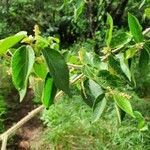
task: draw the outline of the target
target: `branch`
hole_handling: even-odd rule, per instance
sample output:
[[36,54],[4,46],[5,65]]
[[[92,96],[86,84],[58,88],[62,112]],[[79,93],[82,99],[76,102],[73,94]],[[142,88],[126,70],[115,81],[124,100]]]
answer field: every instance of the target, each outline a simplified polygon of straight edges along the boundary
[[2,143],[1,150],[6,150],[7,142],[8,136],[6,135],[3,139]]
[[144,34],[142,35],[145,35],[150,32],[150,28],[145,29],[142,33]]
[[81,69],[83,65],[78,65],[67,63],[68,67],[71,68],[77,69]]

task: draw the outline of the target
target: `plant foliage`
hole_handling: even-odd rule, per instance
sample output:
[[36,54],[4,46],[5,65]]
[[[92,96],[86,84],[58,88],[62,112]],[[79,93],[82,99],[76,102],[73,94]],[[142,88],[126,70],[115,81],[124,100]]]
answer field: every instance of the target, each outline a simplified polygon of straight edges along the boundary
[[[42,35],[38,25],[35,25],[34,30],[28,32],[34,34],[28,36],[26,32],[20,32],[12,36],[0,40],[0,53],[4,58],[11,54],[11,69],[12,79],[15,87],[18,91],[20,95],[20,102],[24,99],[27,89],[30,85],[29,80],[33,77],[42,79],[43,85],[42,103],[48,108],[53,104],[57,89],[64,91],[66,94],[70,95],[69,82],[69,71],[67,63],[80,69],[77,70],[72,69],[70,72],[72,78],[80,73],[84,75],[84,77],[81,81],[80,89],[84,102],[91,107],[93,111],[93,122],[96,122],[102,116],[109,104],[114,106],[120,123],[125,116],[127,114],[138,121],[138,127],[142,130],[146,129],[145,119],[140,112],[132,108],[132,104],[133,95],[138,95],[137,92],[140,86],[139,83],[141,77],[145,76],[148,81],[149,79],[150,52],[149,45],[150,47],[149,35],[145,34],[137,18],[129,12],[127,16],[129,31],[125,29],[118,29],[120,22],[115,20],[122,19],[128,1],[123,1],[119,3],[116,1],[107,2],[101,1],[92,1],[78,0],[77,2],[73,0],[66,0],[62,2],[58,0],[58,5],[53,1],[48,6],[45,0],[41,5],[40,1],[30,1],[24,0],[24,4],[29,7],[22,9],[23,14],[27,8],[34,11],[41,8],[47,10],[52,9],[52,15],[46,13],[40,12],[39,19],[40,17],[39,25],[45,24],[49,31],[50,32],[59,34],[60,40],[54,36],[47,36],[47,34]],[[77,50],[69,51],[64,49],[66,41],[70,44],[79,39],[85,39],[90,38],[77,48]],[[16,16],[16,12],[18,4],[22,4],[20,0],[18,3],[13,3],[14,10],[8,10]],[[54,20],[53,28],[45,20],[51,21]],[[139,7],[145,6],[142,3]],[[33,7],[32,3],[35,5],[35,10]],[[112,13],[116,11],[115,15]],[[45,17],[50,19],[44,19]]]

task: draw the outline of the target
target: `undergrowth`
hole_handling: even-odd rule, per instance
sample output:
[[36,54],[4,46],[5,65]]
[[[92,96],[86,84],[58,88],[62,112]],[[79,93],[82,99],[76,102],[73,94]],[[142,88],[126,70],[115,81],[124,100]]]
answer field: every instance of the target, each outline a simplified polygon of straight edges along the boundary
[[[7,121],[6,122],[8,110],[9,106],[10,107],[7,102],[6,100],[9,94],[12,89],[12,85],[10,77],[10,75],[8,75],[8,67],[3,64],[1,64],[0,67],[0,133],[4,132],[5,130],[5,124]],[[1,63],[1,59],[0,61]]]
[[[104,149],[119,150],[127,149],[130,150],[149,150],[150,133],[149,129],[143,132],[139,131],[136,127],[136,121],[130,117],[126,115],[125,120],[120,127],[117,122],[116,111],[110,107],[105,110],[106,112],[101,119],[95,123],[91,123],[92,114],[92,110],[82,102],[81,97],[76,93],[71,99],[65,96],[55,104],[50,107],[49,110],[45,110],[42,116],[42,120],[47,127],[46,131],[43,134],[43,145],[41,149],[44,148],[70,150],[74,149],[97,150],[106,150]],[[147,121],[148,126],[150,126],[149,115],[150,114],[149,109],[150,103],[147,101],[146,103],[136,99],[133,105],[142,112],[145,117]]]
[[4,122],[6,118],[6,115],[5,117],[7,110],[7,104],[6,104],[4,96],[3,97],[2,93],[0,93],[0,133],[2,133],[4,131],[5,127]]

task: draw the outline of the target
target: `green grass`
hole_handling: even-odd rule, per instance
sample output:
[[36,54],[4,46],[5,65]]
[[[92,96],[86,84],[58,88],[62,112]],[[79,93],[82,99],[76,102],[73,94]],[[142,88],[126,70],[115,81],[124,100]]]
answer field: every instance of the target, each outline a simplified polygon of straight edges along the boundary
[[[126,116],[120,127],[117,122],[116,113],[114,109],[109,107],[105,112],[103,116],[99,121],[95,123],[91,123],[92,114],[92,110],[87,106],[82,101],[80,96],[74,95],[72,98],[64,97],[60,100],[55,105],[51,106],[49,110],[45,110],[42,116],[42,119],[47,127],[46,131],[43,134],[42,138],[46,147],[46,148],[57,149],[70,150],[74,149],[99,150],[122,150],[126,149],[131,150],[150,150],[150,145],[149,143],[150,139],[150,132],[149,130],[142,132],[137,129],[137,122],[133,119],[126,115]],[[138,102],[135,106],[137,110],[141,111],[148,119],[150,112],[149,114],[150,103]],[[147,121],[149,127],[150,121]]]

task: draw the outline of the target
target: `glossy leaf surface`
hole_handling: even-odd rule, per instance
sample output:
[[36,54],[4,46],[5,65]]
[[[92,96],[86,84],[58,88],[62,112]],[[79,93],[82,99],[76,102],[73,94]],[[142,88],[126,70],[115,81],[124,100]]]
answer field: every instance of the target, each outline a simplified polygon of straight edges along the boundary
[[54,82],[57,88],[63,91],[68,94],[69,94],[69,71],[66,63],[62,55],[57,51],[53,49],[47,48],[43,50],[42,51],[43,54],[49,69],[49,71],[52,76],[54,80]]
[[134,115],[130,101],[124,96],[119,93],[115,93],[113,96],[116,103],[120,108],[128,114],[133,117],[136,117]]
[[107,19],[106,23],[109,27],[109,28],[106,33],[106,43],[107,47],[109,47],[112,39],[113,23],[113,20],[111,16],[109,15],[111,14],[107,14]]
[[135,41],[136,42],[142,42],[143,41],[142,28],[137,18],[129,13],[128,14],[128,23],[131,34],[132,34]]
[[13,36],[8,37],[2,40],[0,40],[0,55],[4,54],[7,50],[15,45],[19,42],[24,38],[25,38],[27,33],[25,31],[21,31],[23,32],[20,32],[17,34]]
[[57,90],[57,89],[54,83],[53,79],[50,75],[49,73],[48,73],[45,79],[45,81],[42,97],[42,102],[46,108],[50,108],[48,107],[53,104],[54,98],[56,94]]
[[32,48],[33,47],[27,46],[23,46],[18,49],[17,49],[12,58],[12,62],[11,64],[12,70],[12,74],[13,82],[16,88],[19,92],[20,96],[20,101],[22,101],[26,93],[27,84],[29,75],[32,69],[34,62],[35,57],[34,52]]

